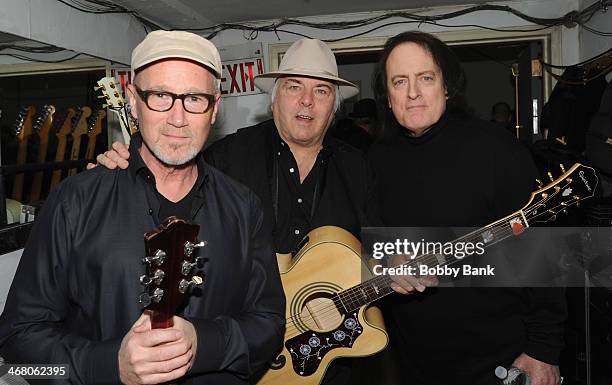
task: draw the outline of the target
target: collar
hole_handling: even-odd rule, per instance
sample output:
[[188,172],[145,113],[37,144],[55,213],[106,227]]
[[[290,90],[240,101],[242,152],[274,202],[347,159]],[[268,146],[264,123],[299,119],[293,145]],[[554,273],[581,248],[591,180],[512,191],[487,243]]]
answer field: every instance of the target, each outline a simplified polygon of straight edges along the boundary
[[445,111],[438,121],[434,124],[423,134],[417,137],[410,135],[407,129],[396,122],[395,123],[397,129],[401,138],[410,143],[418,145],[431,141],[434,138],[442,131],[443,131],[449,120],[449,115],[447,111]]

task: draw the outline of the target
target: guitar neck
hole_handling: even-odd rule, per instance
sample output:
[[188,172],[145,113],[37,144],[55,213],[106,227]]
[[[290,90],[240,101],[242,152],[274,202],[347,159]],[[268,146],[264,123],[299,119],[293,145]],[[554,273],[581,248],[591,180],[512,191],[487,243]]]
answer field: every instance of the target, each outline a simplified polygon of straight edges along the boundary
[[[528,226],[522,209],[508,216],[450,242],[451,244],[462,243],[470,243],[474,244],[479,242],[483,243],[483,248],[487,248],[503,240],[519,234]],[[362,306],[367,305],[394,292],[391,286],[392,280],[389,274],[382,274],[369,279],[360,284],[342,291],[336,294],[347,313],[354,311]],[[399,266],[399,268],[405,267],[404,271],[419,271],[420,266],[434,267],[439,266],[451,265],[463,261],[454,256],[437,253],[424,253]]]
[[174,326],[173,320],[173,316],[171,314],[167,314],[162,312],[151,310],[152,329],[165,328],[169,328]]

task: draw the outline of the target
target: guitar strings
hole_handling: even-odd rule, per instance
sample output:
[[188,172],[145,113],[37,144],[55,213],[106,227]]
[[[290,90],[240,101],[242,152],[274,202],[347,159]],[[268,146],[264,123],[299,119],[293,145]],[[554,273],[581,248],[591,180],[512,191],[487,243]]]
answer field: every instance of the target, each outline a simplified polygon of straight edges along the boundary
[[[337,293],[332,301],[333,305],[328,303],[321,305],[316,309],[314,305],[310,313],[316,312],[321,320],[329,320],[337,318],[337,313],[340,313],[341,318],[344,317],[338,305],[340,305],[349,313],[359,309],[348,309],[340,297],[341,292],[347,294],[346,298],[350,303],[363,300],[355,291],[356,287],[368,283],[372,284],[377,281],[386,285],[390,284],[394,281],[387,275],[381,275],[375,277],[356,286]],[[496,236],[496,241],[487,245],[490,246],[514,234],[511,227],[506,223],[506,219],[520,214],[520,211],[510,215],[483,228],[458,238],[454,242],[462,240],[482,234],[488,227]],[[286,337],[291,338],[311,329],[304,330],[297,323],[298,319],[302,325],[306,324],[305,320],[316,322],[311,315],[303,316],[299,313],[286,319],[287,323],[286,332]],[[436,255],[430,252],[403,265],[415,264],[424,260],[433,261],[437,261]],[[526,214],[530,214],[538,209],[544,203],[540,203],[523,211]],[[554,207],[542,213],[534,215],[532,219],[535,219],[548,213],[549,210],[553,210],[560,207],[565,207],[562,205],[558,205]],[[454,264],[461,261],[459,258],[437,265],[441,266]],[[545,202],[551,199],[559,192],[555,191],[543,200]],[[381,298],[391,293],[390,291],[379,298]]]

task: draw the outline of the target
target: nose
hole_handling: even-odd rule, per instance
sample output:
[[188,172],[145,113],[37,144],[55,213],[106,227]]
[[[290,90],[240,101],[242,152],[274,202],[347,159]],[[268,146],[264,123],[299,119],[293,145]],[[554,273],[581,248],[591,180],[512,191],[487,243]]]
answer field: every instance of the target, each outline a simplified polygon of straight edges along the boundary
[[407,95],[409,99],[414,100],[418,98],[421,94],[420,89],[416,80],[412,80],[411,82],[410,80],[409,86],[407,91]]
[[172,108],[168,111],[167,122],[169,124],[176,127],[181,127],[187,125],[187,113],[184,108],[182,100],[177,98],[174,102]]
[[302,94],[300,101],[301,105],[306,106],[304,107],[309,107],[313,104],[314,96],[314,91],[313,89],[305,88]]

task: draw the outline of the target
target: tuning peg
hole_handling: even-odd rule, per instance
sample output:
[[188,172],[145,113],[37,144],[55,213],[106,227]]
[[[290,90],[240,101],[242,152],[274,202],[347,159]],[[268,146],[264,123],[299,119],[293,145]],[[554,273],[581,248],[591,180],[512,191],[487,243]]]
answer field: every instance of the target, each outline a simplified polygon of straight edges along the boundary
[[562,173],[565,173],[566,171],[564,166],[561,162],[559,165],[559,166],[562,171]]
[[190,257],[194,250],[194,249],[199,248],[205,247],[207,245],[207,241],[202,241],[196,244],[190,243],[192,242],[187,241],[184,246],[184,254],[188,257]]
[[159,303],[161,300],[164,294],[164,290],[160,288],[156,288],[154,291],[152,296],[151,296],[154,302]]
[[543,183],[540,179],[536,179],[536,182],[538,186],[538,188],[542,188],[543,187]]
[[151,256],[143,258],[143,263],[150,263],[154,262],[155,263],[159,266],[163,263],[166,257],[167,256],[165,252],[161,250],[157,250],[154,255],[155,256]]
[[553,181],[554,183],[554,177],[553,177],[551,172],[547,172],[547,174],[548,176],[552,183]]
[[109,104],[102,104],[102,108],[108,108],[109,106]]
[[183,294],[192,286],[198,286],[202,284],[203,283],[203,279],[201,277],[197,276],[193,276],[191,281],[186,281],[188,280],[182,279],[179,283],[179,292]]
[[187,276],[190,272],[193,267],[197,265],[197,262],[193,263],[191,263],[187,261],[184,260],[181,265],[181,271],[182,275]]
[[151,302],[151,297],[147,292],[140,294],[138,301],[143,307],[147,307]]
[[115,91],[114,94],[115,98],[119,98],[120,97],[119,93]]
[[94,90],[97,90],[95,91],[102,89],[102,90],[106,90],[106,87],[103,85],[97,85],[99,86],[94,86]]
[[107,96],[104,94],[100,95],[98,95],[97,98],[100,99],[107,99]]

